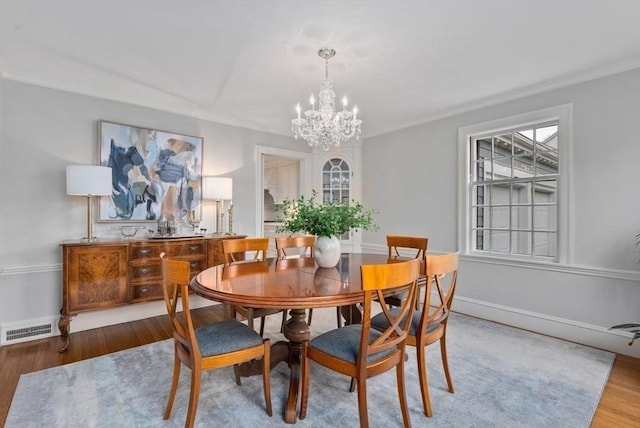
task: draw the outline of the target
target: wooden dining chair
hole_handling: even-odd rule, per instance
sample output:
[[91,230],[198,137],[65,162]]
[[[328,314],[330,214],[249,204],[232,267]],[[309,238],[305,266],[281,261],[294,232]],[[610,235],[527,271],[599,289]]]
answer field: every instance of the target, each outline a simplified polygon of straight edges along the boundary
[[[407,405],[404,378],[405,344],[414,311],[417,280],[420,274],[420,260],[414,259],[408,261],[389,264],[369,265],[361,266],[362,287],[364,294],[362,324],[353,324],[327,332],[303,344],[301,361],[302,385],[300,419],[304,419],[306,415],[311,372],[309,364],[313,361],[356,380],[357,387],[360,427],[368,427],[366,379],[396,367],[397,387],[404,426],[410,428],[410,419]],[[402,286],[408,287],[408,291],[402,305],[392,311],[384,303],[384,292]],[[373,304],[380,304],[382,310],[381,314],[388,320],[388,328],[382,332],[371,328],[371,314]]]
[[[161,253],[163,295],[172,328],[174,343],[174,359],[172,383],[163,419],[167,420],[170,416],[177,389],[182,363],[191,370],[191,383],[185,427],[193,427],[198,405],[202,371],[233,365],[260,358],[262,359],[264,397],[267,415],[272,416],[270,381],[270,341],[261,337],[246,325],[235,320],[227,320],[206,325],[195,329],[190,312],[188,286],[191,278],[189,261],[168,259]],[[181,304],[182,312],[178,312],[178,305]]]
[[[424,272],[424,260],[426,255],[428,244],[428,238],[421,236],[395,235],[387,235],[386,239],[388,250],[388,258],[390,262],[401,260],[412,257],[423,261],[423,274]],[[420,296],[425,284],[425,278],[421,277],[418,281],[418,287],[416,303],[416,309],[419,310]],[[386,303],[391,306],[398,306],[403,296],[387,296]]]
[[[427,371],[426,349],[428,345],[439,341],[445,377],[447,382],[448,392],[455,393],[450,373],[446,349],[446,341],[447,323],[456,287],[458,267],[458,252],[442,255],[426,256],[426,276],[427,283],[422,310],[414,313],[406,344],[417,347],[417,361],[424,413],[429,417],[433,414],[429,393]],[[387,329],[388,323],[385,317],[378,315],[372,319],[372,326],[380,331]],[[434,285],[440,301],[432,305],[431,298]]]
[[[233,239],[226,239],[222,241],[223,247],[223,253],[225,257],[225,266],[240,264],[261,263],[266,263],[266,256],[268,248],[268,238],[257,237],[259,238]],[[248,323],[249,327],[254,328],[254,318],[261,318],[260,332],[260,336],[264,336],[265,321],[265,317],[270,315],[282,313],[281,330],[286,320],[286,309],[256,308],[233,305],[233,317],[237,313],[246,318]],[[243,254],[245,258],[238,258],[238,254]]]

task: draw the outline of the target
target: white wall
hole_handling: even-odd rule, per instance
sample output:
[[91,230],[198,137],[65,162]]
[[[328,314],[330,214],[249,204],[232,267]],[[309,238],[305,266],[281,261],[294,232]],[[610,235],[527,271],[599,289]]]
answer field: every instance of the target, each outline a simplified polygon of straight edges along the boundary
[[433,252],[457,251],[458,205],[457,128],[573,102],[574,144],[574,185],[570,192],[573,202],[573,260],[569,265],[556,268],[536,268],[529,265],[495,264],[463,256],[455,305],[458,310],[615,351],[640,356],[640,346],[626,347],[627,340],[618,333],[608,331],[609,326],[623,322],[640,321],[640,289],[639,254],[632,241],[640,227],[640,69],[623,73],[484,108],[368,139],[363,146],[363,204],[381,211],[377,218],[380,228],[379,232],[364,232],[363,249],[375,250],[382,248],[385,233],[423,234],[429,237],[429,250]]
[[[65,183],[65,167],[70,164],[96,164],[98,159],[98,119],[204,137],[203,175],[227,175],[234,179],[234,232],[253,236],[255,227],[256,144],[308,152],[308,147],[291,138],[234,127],[146,108],[4,80],[0,80],[0,268],[0,324],[58,316],[61,303],[61,240],[81,238],[86,231],[86,198],[66,196]],[[71,323],[71,331],[124,321],[138,316],[147,316],[164,311],[163,305],[155,303],[84,314]],[[202,227],[214,230],[214,205],[204,201]],[[94,230],[99,237],[118,236],[108,223],[97,223]]]

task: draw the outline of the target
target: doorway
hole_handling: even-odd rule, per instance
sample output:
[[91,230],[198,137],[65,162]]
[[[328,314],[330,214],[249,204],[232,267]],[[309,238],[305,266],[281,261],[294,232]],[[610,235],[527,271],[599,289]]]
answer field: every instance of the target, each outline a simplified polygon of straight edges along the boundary
[[270,238],[268,256],[275,256],[275,243],[273,239],[276,235],[276,229],[281,223],[277,221],[280,213],[276,210],[277,206],[287,199],[297,199],[300,195],[310,193],[310,173],[311,153],[298,152],[267,147],[258,147],[258,163],[259,167],[256,191],[257,200],[256,229],[259,235]]

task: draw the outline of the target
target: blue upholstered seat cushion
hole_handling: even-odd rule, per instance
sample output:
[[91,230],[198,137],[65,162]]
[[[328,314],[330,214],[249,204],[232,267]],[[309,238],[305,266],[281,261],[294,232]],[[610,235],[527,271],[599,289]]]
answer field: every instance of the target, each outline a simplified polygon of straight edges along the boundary
[[[390,325],[384,313],[379,313],[371,319],[371,326],[379,330],[383,330],[387,329]],[[409,335],[416,336],[419,327],[420,319],[422,312],[420,311],[414,311],[410,328]],[[426,331],[427,333],[431,332],[435,330],[439,327],[440,323],[436,323],[427,325]],[[397,317],[399,312],[400,308],[392,308],[390,311],[394,317]]]
[[[309,341],[309,346],[317,349],[346,361],[356,364],[357,360],[361,335],[361,324],[354,324],[329,331]],[[395,349],[391,349],[368,356],[368,362],[372,362],[376,360],[392,353]],[[380,332],[372,328],[371,330],[369,343],[371,343],[382,334]]]
[[244,324],[235,320],[225,320],[227,321],[218,322],[201,327],[195,330],[195,334],[202,357],[217,355],[235,351],[261,344],[263,340],[259,334]]

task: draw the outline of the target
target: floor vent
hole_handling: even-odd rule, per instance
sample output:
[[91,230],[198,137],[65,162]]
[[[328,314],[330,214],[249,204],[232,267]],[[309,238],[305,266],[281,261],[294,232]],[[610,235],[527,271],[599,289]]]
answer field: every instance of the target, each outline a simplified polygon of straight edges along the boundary
[[57,319],[41,320],[31,320],[31,322],[10,323],[2,326],[2,334],[0,344],[2,345],[6,345],[53,336],[58,334],[56,323]]

